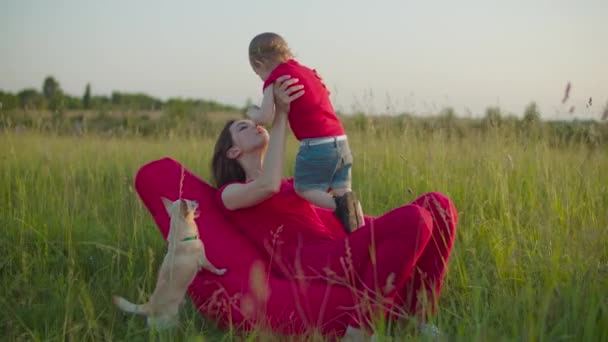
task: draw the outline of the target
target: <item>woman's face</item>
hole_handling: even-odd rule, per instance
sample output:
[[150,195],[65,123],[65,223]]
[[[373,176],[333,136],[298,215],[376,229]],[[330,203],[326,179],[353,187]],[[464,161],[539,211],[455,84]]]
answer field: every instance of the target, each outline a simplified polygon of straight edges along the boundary
[[231,125],[230,130],[233,142],[233,147],[235,147],[239,150],[240,154],[249,152],[258,149],[267,147],[269,135],[266,129],[250,120],[237,120]]

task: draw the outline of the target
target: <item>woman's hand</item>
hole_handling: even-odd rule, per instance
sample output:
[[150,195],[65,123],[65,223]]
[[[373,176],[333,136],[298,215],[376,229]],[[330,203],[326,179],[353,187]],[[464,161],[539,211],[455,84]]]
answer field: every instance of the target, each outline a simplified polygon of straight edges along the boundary
[[288,114],[290,109],[290,103],[300,97],[305,93],[304,86],[300,84],[301,85],[293,85],[299,81],[297,78],[293,78],[289,75],[284,75],[276,79],[274,86],[274,90],[275,110],[276,114]]
[[260,175],[250,182],[244,183],[234,183],[227,185],[221,195],[225,207],[230,210],[234,210],[253,206],[277,193],[280,189],[283,172],[287,123],[287,115],[289,111],[290,103],[304,94],[303,85],[295,85],[299,80],[288,75],[285,75],[278,78],[273,85],[273,94],[275,106],[275,113],[273,122],[270,130],[268,147],[263,162],[263,167]]

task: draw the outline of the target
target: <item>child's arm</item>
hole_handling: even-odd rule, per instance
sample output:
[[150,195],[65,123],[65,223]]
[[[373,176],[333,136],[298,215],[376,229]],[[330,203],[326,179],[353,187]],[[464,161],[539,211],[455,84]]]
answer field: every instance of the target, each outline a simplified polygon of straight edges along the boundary
[[262,104],[260,108],[250,108],[247,112],[248,117],[258,124],[268,124],[272,122],[274,117],[274,104],[273,83],[264,89]]

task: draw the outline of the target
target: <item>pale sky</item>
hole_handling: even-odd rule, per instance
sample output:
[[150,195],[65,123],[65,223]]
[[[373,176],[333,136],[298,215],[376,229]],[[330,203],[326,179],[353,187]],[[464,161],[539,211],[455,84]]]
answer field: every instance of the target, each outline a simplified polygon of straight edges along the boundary
[[[461,115],[484,113],[485,107],[499,105],[503,110],[520,114],[530,101],[537,101],[544,118],[571,117],[566,112],[570,105],[576,105],[577,117],[597,116],[608,101],[608,0],[560,0],[360,1],[309,0],[305,1],[120,1],[114,0],[98,1],[0,0],[0,89],[16,92],[26,87],[40,88],[45,75],[53,75],[68,94],[81,96],[87,82],[91,83],[93,93],[109,95],[112,90],[147,93],[160,98],[185,97],[209,99],[242,106],[247,99],[261,100],[261,82],[250,68],[247,56],[248,43],[255,34],[267,31],[277,32],[285,37],[301,63],[318,70],[332,91],[333,106],[345,112],[360,110],[378,113],[410,111],[421,115],[450,105]],[[560,101],[567,81],[572,82],[571,101],[563,106]],[[589,97],[593,97],[593,107],[584,108]]]

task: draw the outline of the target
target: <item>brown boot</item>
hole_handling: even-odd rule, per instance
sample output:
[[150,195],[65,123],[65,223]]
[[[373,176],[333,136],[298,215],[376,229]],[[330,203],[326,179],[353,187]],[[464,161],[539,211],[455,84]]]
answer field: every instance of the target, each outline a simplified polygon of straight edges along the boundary
[[362,207],[360,202],[361,201],[357,200],[355,202],[355,216],[357,220],[356,229],[357,229],[364,225],[365,224],[365,220]]
[[360,213],[360,206],[353,192],[350,191],[340,196],[334,196],[334,200],[336,204],[336,209],[334,212],[334,214],[340,222],[345,230],[347,234],[349,234],[354,231],[362,225],[362,221],[361,223],[359,218],[363,216]]

